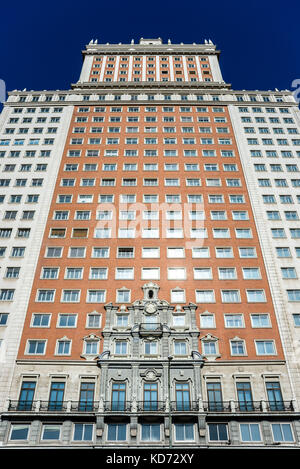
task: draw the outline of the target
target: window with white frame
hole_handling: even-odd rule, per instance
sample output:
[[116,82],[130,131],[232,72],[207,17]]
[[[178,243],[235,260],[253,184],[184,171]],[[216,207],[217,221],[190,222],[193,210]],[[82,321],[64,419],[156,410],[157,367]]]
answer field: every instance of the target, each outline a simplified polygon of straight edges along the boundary
[[256,350],[257,355],[275,355],[276,353],[274,340],[255,340],[255,344]]
[[294,440],[291,424],[289,423],[272,423],[271,426],[272,430],[273,438],[275,442],[293,442]]

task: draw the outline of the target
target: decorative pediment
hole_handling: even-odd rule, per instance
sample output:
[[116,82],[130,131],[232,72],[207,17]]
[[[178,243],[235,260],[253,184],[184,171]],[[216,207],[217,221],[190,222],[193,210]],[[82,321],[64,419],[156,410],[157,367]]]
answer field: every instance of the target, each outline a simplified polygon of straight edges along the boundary
[[86,341],[92,340],[90,341],[96,340],[100,340],[102,339],[98,336],[94,334],[89,334],[89,335],[84,337],[83,339]]
[[148,369],[140,373],[140,376],[146,380],[147,380],[151,381],[156,380],[160,377],[161,377],[162,373],[153,368],[152,369]]
[[201,338],[202,341],[206,341],[204,340],[211,341],[218,341],[219,339],[219,338],[209,333],[207,334]]

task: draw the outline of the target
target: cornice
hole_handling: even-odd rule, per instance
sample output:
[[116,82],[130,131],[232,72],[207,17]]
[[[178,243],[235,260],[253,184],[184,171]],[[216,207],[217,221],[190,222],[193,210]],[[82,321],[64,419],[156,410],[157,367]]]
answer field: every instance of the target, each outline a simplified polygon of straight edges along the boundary
[[214,88],[219,89],[231,89],[231,85],[224,82],[176,82],[172,81],[164,82],[156,81],[150,82],[146,81],[134,82],[133,81],[127,82],[121,82],[79,82],[71,84],[71,89],[88,89],[92,88],[97,89],[135,89],[133,90],[142,89],[162,89],[167,90],[172,89],[176,91],[180,89],[190,89],[197,90]]
[[155,55],[215,55],[220,56],[221,51],[216,49],[215,45],[183,44],[152,45],[128,44],[124,45],[118,44],[100,44],[87,45],[85,50],[82,50],[82,55]]
[[[220,95],[224,94],[228,95],[255,96],[262,94],[268,96],[276,95],[279,96],[290,96],[295,93],[290,90],[235,90],[231,88],[231,84],[227,84],[224,82],[203,82],[201,85],[189,82],[133,82],[104,82],[98,83],[82,82],[78,82],[71,85],[71,89],[51,90],[14,90],[6,92],[8,96],[31,96],[65,95],[65,96],[77,94],[89,94],[93,91],[97,94],[103,90],[108,91],[126,92],[130,91],[137,92],[164,92],[181,94],[186,91],[205,91],[206,93]],[[35,105],[46,104],[44,105],[68,104],[68,102],[62,101],[41,101],[14,103],[12,104],[31,105]],[[251,105],[255,106],[262,105],[287,105],[292,103],[287,102],[259,101],[250,101]],[[250,102],[245,99],[244,101],[234,102],[239,105]]]

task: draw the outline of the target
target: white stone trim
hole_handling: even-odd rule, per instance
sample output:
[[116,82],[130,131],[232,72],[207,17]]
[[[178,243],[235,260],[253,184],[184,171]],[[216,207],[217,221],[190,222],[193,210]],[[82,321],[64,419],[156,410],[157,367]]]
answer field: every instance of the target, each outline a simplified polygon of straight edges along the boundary
[[213,79],[213,81],[219,82],[223,82],[223,80],[219,64],[218,59],[216,55],[209,55],[208,57],[211,70]]
[[81,72],[79,80],[79,82],[88,82],[89,80],[90,75],[94,57],[89,55],[84,57],[84,61]]

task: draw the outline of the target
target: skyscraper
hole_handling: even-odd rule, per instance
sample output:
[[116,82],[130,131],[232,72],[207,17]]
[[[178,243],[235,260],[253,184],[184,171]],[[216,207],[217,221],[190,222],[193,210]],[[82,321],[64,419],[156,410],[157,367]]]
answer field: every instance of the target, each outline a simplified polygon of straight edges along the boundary
[[299,221],[300,179],[297,160],[300,156],[299,109],[290,91],[235,91],[223,79],[218,62],[219,52],[210,40],[200,44],[163,44],[161,39],[141,39],[138,44],[100,44],[92,40],[83,52],[83,64],[80,78],[68,91],[11,91],[0,118],[0,199],[1,203],[0,240],[1,269],[0,298],[1,378],[0,382],[1,440],[3,446],[193,447],[216,446],[250,447],[278,445],[296,447],[299,443],[299,324],[300,225]]

